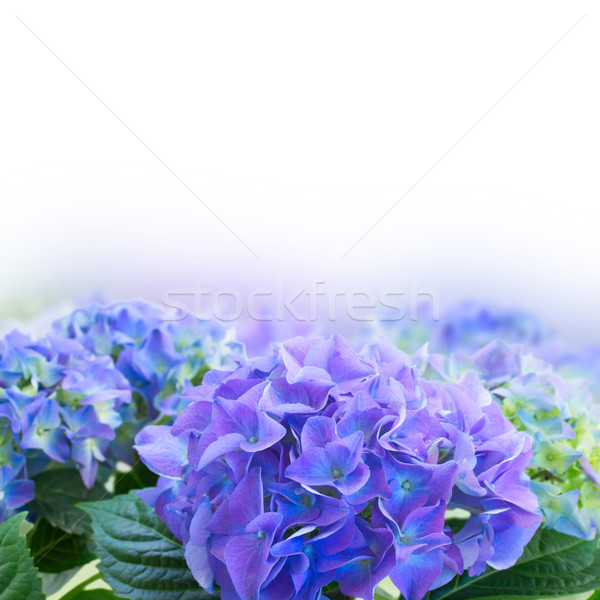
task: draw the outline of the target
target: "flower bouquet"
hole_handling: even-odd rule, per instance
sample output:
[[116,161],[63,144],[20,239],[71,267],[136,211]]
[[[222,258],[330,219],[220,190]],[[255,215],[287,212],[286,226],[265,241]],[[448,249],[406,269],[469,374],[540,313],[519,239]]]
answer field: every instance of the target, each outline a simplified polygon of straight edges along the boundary
[[[269,355],[249,357],[224,327],[196,321],[166,322],[159,309],[141,302],[83,308],[61,321],[40,341],[12,332],[0,344],[0,600],[182,599],[269,600],[365,599],[445,600],[564,597],[600,591],[600,550],[597,545],[600,516],[600,406],[583,380],[565,380],[543,356],[541,340],[533,349],[514,344],[509,331],[474,350],[465,344],[423,346],[409,354],[384,337],[371,340],[358,352],[341,337],[296,338],[273,345]],[[468,330],[453,331],[451,339],[473,339]],[[485,328],[475,326],[477,337],[485,337]]]

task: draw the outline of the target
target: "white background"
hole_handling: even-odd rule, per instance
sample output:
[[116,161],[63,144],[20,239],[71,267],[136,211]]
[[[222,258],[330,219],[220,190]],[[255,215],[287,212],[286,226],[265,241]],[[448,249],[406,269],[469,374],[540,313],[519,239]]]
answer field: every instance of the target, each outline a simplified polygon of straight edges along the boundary
[[[159,302],[166,289],[195,287],[248,289],[274,287],[282,280],[294,289],[324,279],[328,290],[397,288],[435,291],[442,307],[462,298],[474,297],[531,308],[568,335],[583,341],[597,340],[599,295],[600,29],[598,6],[587,2],[277,2],[3,2],[0,9],[0,222],[2,298],[0,312],[4,319],[34,313],[41,305],[102,294],[108,298],[146,297]],[[408,195],[361,241],[354,246],[410,189]]]

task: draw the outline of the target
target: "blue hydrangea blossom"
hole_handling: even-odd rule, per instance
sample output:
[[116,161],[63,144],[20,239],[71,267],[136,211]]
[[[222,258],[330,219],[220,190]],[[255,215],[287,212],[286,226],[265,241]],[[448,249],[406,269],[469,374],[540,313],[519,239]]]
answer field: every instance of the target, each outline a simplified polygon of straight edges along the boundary
[[431,305],[423,301],[418,305],[416,314],[410,318],[406,315],[400,320],[397,315],[391,314],[382,320],[377,320],[363,332],[363,337],[370,338],[380,334],[390,338],[398,347],[407,352],[416,352],[423,344],[429,344],[430,350],[446,354],[452,352],[473,353],[494,339],[501,339],[508,343],[522,343],[528,350],[533,351],[549,360],[553,358],[559,359],[565,352],[554,332],[548,328],[533,314],[517,308],[506,308],[492,304],[470,300],[455,305],[435,316]]
[[127,380],[115,367],[110,357],[96,356],[86,351],[79,343],[52,335],[37,341],[13,331],[0,342],[0,454],[3,472],[2,482],[10,488],[2,492],[4,505],[0,509],[0,521],[33,498],[34,487],[29,478],[54,465],[72,463],[78,467],[84,484],[91,488],[96,477],[99,463],[105,460],[105,454],[115,435],[114,428],[121,424],[120,410],[131,401],[131,392]]
[[114,469],[118,460],[133,461],[132,442],[136,433],[150,421],[170,422],[188,403],[181,398],[181,392],[199,382],[207,368],[230,365],[231,358],[241,351],[241,345],[230,340],[231,332],[219,325],[188,318],[182,321],[166,321],[162,310],[146,302],[122,302],[106,307],[95,305],[77,310],[55,324],[53,330],[39,341],[15,331],[0,339],[0,462],[3,470],[0,481],[5,488],[0,493],[0,521],[32,499],[34,490],[31,478],[46,469],[69,465],[77,466],[85,486],[90,487],[95,483],[100,463]]
[[583,380],[566,380],[555,372],[551,365],[526,353],[521,345],[509,345],[497,339],[471,355],[455,353],[447,357],[440,355],[426,356],[423,350],[418,360],[430,376],[438,376],[447,381],[463,381],[478,376],[501,406],[504,414],[519,430],[527,432],[534,441],[534,454],[527,471],[533,479],[532,488],[539,498],[546,526],[579,538],[592,539],[598,534],[600,517],[600,404],[589,391],[587,382]]

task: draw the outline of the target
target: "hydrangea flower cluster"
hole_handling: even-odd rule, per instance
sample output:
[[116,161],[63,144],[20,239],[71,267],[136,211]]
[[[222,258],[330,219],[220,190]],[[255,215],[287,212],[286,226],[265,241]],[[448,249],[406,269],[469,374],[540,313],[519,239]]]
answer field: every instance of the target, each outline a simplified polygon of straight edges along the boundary
[[507,343],[519,343],[530,349],[552,344],[554,335],[543,326],[537,317],[525,311],[518,309],[504,309],[496,306],[478,303],[472,301],[463,303],[446,313],[431,337],[431,346],[437,351],[446,353],[459,351],[465,353],[472,353],[478,350],[494,339],[501,339]]
[[106,307],[94,305],[74,311],[71,315],[54,323],[54,330],[62,336],[77,340],[82,346],[93,354],[112,356],[117,368],[128,380],[135,395],[142,400],[137,406],[151,420],[161,414],[173,417],[179,413],[182,407],[180,403],[181,393],[188,387],[198,384],[207,370],[229,365],[243,350],[243,345],[232,340],[232,331],[215,322],[209,322],[189,317],[181,320],[167,320],[163,309],[143,301],[120,302]]
[[563,351],[556,356],[546,358],[562,376],[568,379],[578,378],[585,379],[589,384],[590,390],[596,399],[600,399],[600,345],[591,345],[582,349]]
[[585,380],[565,380],[553,370],[551,365],[526,353],[521,345],[508,345],[498,339],[471,355],[454,354],[449,357],[438,355],[427,357],[425,373],[440,375],[446,381],[462,381],[476,374],[501,405],[504,415],[520,430],[527,432],[534,440],[534,455],[528,471],[532,478],[532,489],[537,494],[547,527],[582,539],[592,539],[598,534],[600,517],[600,404],[589,391]]
[[[472,576],[483,572],[488,565],[499,570],[513,566],[542,520],[525,468],[532,459],[532,439],[511,424],[474,372],[457,383],[426,379],[411,363],[412,359],[384,339],[356,354],[342,338],[314,339],[295,338],[277,347],[272,355],[249,360],[242,357],[234,370],[207,372],[201,385],[183,393],[189,404],[170,427],[149,425],[136,436],[136,447],[141,459],[160,476],[157,487],[139,492],[184,545],[187,563],[200,586],[210,592],[218,585],[223,600],[314,600],[336,583],[345,595],[370,599],[377,584],[389,575],[407,600],[420,600],[428,592],[467,570]],[[451,508],[466,516],[450,525],[444,520]]]
[[456,352],[464,354],[472,354],[498,338],[507,344],[521,344],[524,350],[552,364],[556,371],[567,379],[582,378],[587,380],[594,395],[600,398],[600,346],[594,345],[583,348],[570,348],[534,315],[519,309],[505,309],[492,305],[469,301],[461,304],[447,312],[438,323],[419,337],[420,344],[417,346],[404,342],[409,339],[408,331],[422,331],[422,324],[411,325],[407,330],[402,330],[398,343],[399,347],[411,352],[427,342],[433,351],[446,354]]
[[115,367],[110,357],[92,355],[77,342],[52,335],[38,341],[13,331],[0,342],[0,454],[5,488],[0,503],[0,520],[4,517],[7,509],[15,509],[33,498],[33,483],[23,479],[33,476],[47,468],[51,462],[66,463],[69,459],[78,465],[84,483],[91,487],[95,479],[99,461],[104,461],[109,442],[115,437],[114,429],[120,424],[119,409],[131,401],[131,394],[127,380]]
[[[420,347],[427,343],[434,352],[447,353],[456,352],[473,353],[494,339],[501,339],[508,343],[522,343],[528,351],[535,349],[537,353],[544,352],[543,356],[549,359],[559,352],[555,335],[541,323],[536,316],[520,309],[506,309],[498,306],[472,301],[465,301],[441,313],[439,319],[434,319],[431,305],[423,303],[417,305],[417,318],[376,322],[377,332],[393,340],[399,348],[410,353],[417,351]],[[373,336],[373,327],[364,333],[368,336]]]
[[192,320],[168,322],[159,308],[144,302],[126,302],[107,307],[93,306],[78,310],[55,324],[53,331],[38,341],[15,331],[0,341],[0,521],[33,498],[35,484],[29,479],[48,468],[57,468],[57,463],[77,465],[85,486],[92,487],[96,479],[99,463],[105,463],[113,469],[118,460],[132,461],[132,441],[136,433],[152,419],[171,420],[183,407],[180,392],[198,383],[208,368],[229,364],[229,356],[241,351],[241,346],[227,340],[228,332],[223,327]]

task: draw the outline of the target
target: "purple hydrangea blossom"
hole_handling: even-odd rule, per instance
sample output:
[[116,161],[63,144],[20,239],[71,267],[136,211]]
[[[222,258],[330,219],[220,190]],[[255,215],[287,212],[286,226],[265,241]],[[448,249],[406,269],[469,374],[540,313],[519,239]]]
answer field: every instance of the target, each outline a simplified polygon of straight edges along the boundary
[[[241,356],[233,369],[207,372],[202,384],[183,393],[189,404],[170,427],[143,430],[136,438],[136,449],[147,466],[160,475],[158,487],[140,492],[184,545],[186,560],[200,586],[210,592],[218,585],[223,599],[320,599],[323,588],[336,581],[344,594],[372,599],[375,586],[388,575],[408,600],[416,600],[462,573],[479,574],[488,566],[504,570],[515,563],[542,520],[526,469],[533,456],[533,439],[513,426],[475,374],[455,383],[423,376],[408,357],[384,339],[356,354],[340,336],[326,339],[295,338],[279,346],[272,355],[249,360]],[[448,509],[463,509],[464,523],[454,531],[444,522]]]

